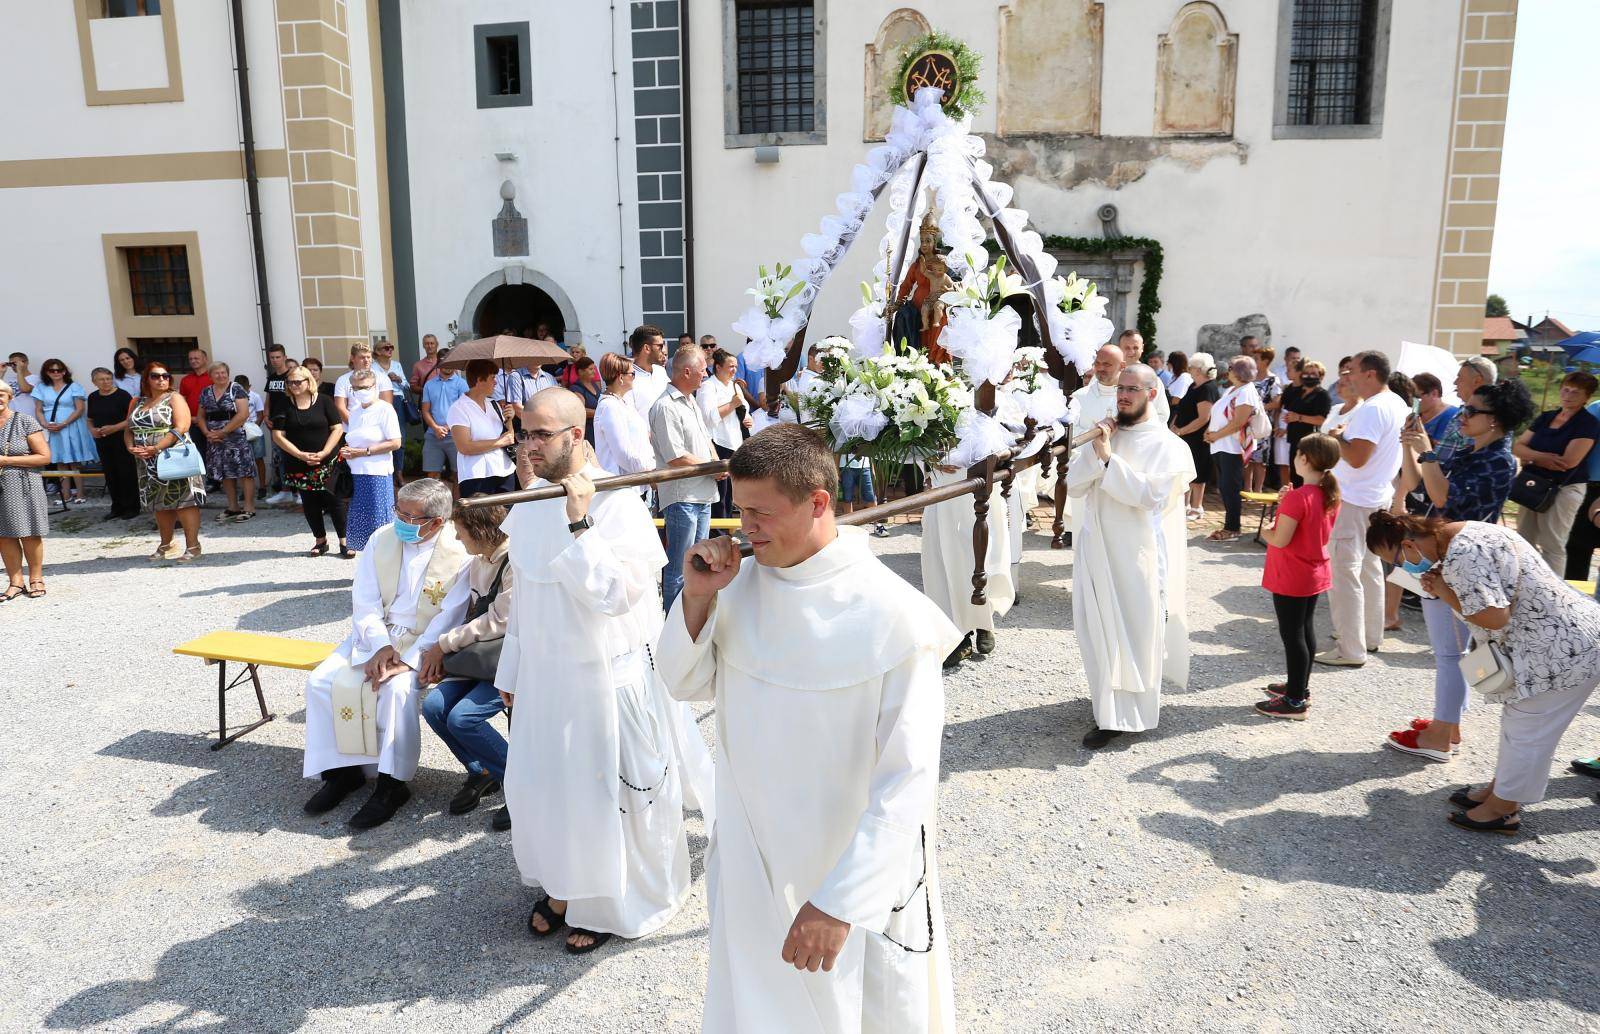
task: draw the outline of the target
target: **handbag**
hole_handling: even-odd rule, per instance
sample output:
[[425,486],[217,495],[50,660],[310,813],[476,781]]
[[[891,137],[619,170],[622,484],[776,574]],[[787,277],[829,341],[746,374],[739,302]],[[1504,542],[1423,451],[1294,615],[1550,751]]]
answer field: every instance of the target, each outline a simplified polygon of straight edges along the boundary
[[347,463],[342,460],[336,460],[331,463],[326,490],[337,499],[348,500],[352,498],[354,486],[352,473]]
[[[1465,681],[1474,691],[1491,702],[1500,702],[1515,694],[1514,671],[1510,655],[1486,639],[1480,641],[1474,632],[1471,641],[1471,649],[1460,658],[1458,665]],[[1508,613],[1515,610],[1517,596],[1515,586],[1520,580],[1520,563],[1513,549],[1513,557],[1516,562],[1515,580]]]
[[260,425],[251,421],[247,421],[243,426],[243,430],[247,441],[253,442],[262,439],[264,432]]
[[1566,472],[1552,471],[1526,464],[1519,471],[1511,487],[1509,498],[1523,508],[1542,513],[1548,510],[1563,487],[1567,476]]
[[175,444],[159,452],[157,456],[156,475],[160,481],[174,481],[205,475],[206,469],[201,449],[185,436],[181,436]]
[[[442,666],[448,676],[491,682],[496,676],[504,635],[494,638],[476,641],[455,652],[444,654]],[[508,556],[501,564],[487,592],[472,601],[464,624],[476,620],[487,613],[501,590],[502,580],[509,561]]]

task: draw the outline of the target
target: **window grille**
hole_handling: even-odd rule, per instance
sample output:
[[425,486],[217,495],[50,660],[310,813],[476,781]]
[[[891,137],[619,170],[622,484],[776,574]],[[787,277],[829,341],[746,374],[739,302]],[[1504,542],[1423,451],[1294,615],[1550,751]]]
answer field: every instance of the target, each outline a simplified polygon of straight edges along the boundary
[[1377,0],[1295,0],[1291,33],[1288,90],[1288,122],[1292,125],[1364,125],[1370,123]]
[[183,245],[168,245],[125,248],[133,313],[139,316],[194,315],[194,308],[186,250]]
[[741,0],[736,6],[737,87],[740,134],[811,132],[815,127],[815,44],[813,4],[809,2]]

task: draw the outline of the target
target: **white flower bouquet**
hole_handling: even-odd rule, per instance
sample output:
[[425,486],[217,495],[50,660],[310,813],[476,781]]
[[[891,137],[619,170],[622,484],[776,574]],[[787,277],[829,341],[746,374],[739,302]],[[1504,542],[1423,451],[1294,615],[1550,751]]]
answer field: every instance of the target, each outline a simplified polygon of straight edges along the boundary
[[795,301],[816,290],[806,279],[794,279],[792,266],[777,263],[770,272],[766,265],[758,266],[758,284],[746,292],[757,300],[758,304],[747,310],[733,326],[734,331],[750,339],[743,352],[748,363],[763,369],[776,368],[784,358],[789,344],[803,326],[804,317]]
[[878,464],[895,465],[944,456],[957,441],[959,421],[973,406],[973,391],[949,365],[934,363],[904,342],[898,347],[888,346],[877,356],[862,358],[851,354],[843,338],[838,345],[822,353],[823,372],[804,393],[788,392],[789,401],[802,422],[826,435],[834,451],[862,456]]
[[1057,276],[1045,281],[1043,287],[1048,305],[1046,311],[1051,341],[1063,358],[1077,367],[1080,373],[1086,373],[1092,365],[1095,351],[1107,343],[1116,328],[1104,315],[1109,299],[1099,294],[1093,280],[1079,278],[1074,271],[1065,278]]

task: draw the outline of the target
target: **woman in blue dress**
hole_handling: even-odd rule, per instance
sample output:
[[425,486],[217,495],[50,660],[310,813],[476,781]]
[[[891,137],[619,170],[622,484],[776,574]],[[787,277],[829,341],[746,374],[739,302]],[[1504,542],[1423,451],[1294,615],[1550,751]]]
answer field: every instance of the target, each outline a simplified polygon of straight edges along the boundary
[[[81,385],[74,383],[70,371],[62,360],[52,358],[46,361],[41,370],[41,381],[31,392],[37,407],[38,421],[48,433],[52,467],[76,475],[79,464],[98,461],[98,454],[86,417],[87,393]],[[62,478],[61,493],[68,505],[85,505],[81,477],[71,476]]]

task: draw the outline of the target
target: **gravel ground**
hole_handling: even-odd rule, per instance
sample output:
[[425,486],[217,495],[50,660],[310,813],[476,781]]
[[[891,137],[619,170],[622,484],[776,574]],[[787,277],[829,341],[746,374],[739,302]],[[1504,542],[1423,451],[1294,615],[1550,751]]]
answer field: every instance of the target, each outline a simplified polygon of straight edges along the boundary
[[[997,653],[949,678],[939,852],[963,1031],[1600,1030],[1600,968],[1591,959],[1600,920],[1600,784],[1560,773],[1516,840],[1460,832],[1444,822],[1448,789],[1490,773],[1497,722],[1487,707],[1469,714],[1461,759],[1430,767],[1376,747],[1384,732],[1431,706],[1431,661],[1418,615],[1365,670],[1317,670],[1311,722],[1268,722],[1248,710],[1281,661],[1254,545],[1190,542],[1190,607],[1196,656],[1189,690],[1170,695],[1160,730],[1091,754],[1077,742],[1091,720],[1070,620],[1071,557],[1032,533],[1021,571],[1025,598],[1002,625]],[[442,812],[459,779],[450,755],[427,731],[415,798],[389,826],[353,838],[341,824],[355,803],[319,820],[302,815],[299,679],[281,670],[263,675],[276,721],[215,754],[213,673],[168,648],[212,629],[236,628],[335,641],[348,624],[348,563],[297,555],[310,541],[298,514],[272,512],[243,527],[205,527],[206,558],[191,566],[149,565],[149,522],[101,524],[95,508],[62,519],[48,544],[50,596],[0,610],[15,659],[5,682],[0,820],[13,831],[0,845],[1,1029],[500,1030],[678,1031],[696,1028],[705,973],[706,923],[699,816],[689,820],[696,878],[691,903],[663,934],[575,960],[521,931],[533,894],[517,882],[506,837],[488,832],[489,808],[459,819]],[[1589,705],[1566,737],[1556,763],[1600,747],[1600,707]],[[916,581],[918,538],[913,524],[876,544],[898,572]]]

